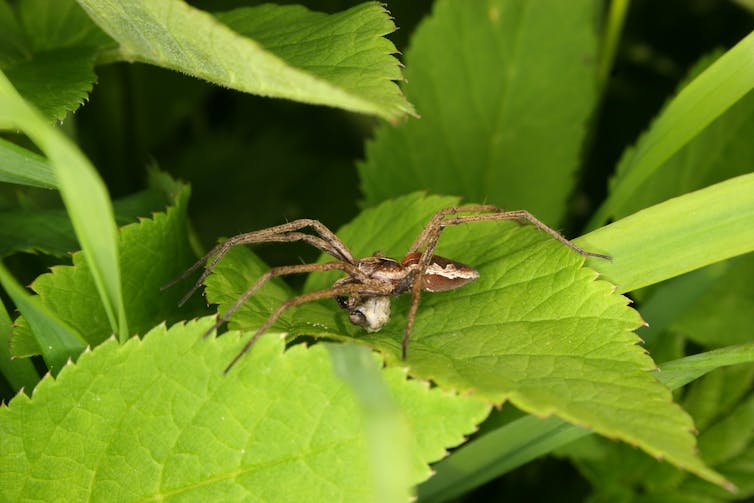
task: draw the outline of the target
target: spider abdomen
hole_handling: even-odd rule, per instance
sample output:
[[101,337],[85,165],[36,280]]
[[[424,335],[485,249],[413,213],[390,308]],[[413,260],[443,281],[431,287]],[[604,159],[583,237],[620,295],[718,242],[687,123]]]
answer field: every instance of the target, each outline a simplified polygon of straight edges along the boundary
[[[440,256],[434,255],[430,260],[424,275],[422,289],[429,292],[438,292],[452,290],[460,287],[479,278],[479,273],[473,268],[460,262]],[[407,268],[418,266],[419,261],[421,257],[420,253],[417,252],[408,254],[401,263]]]

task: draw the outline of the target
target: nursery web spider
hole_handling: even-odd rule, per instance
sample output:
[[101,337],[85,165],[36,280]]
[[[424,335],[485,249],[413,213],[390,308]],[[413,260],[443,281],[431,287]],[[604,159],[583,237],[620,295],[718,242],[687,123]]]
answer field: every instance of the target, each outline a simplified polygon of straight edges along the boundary
[[[406,359],[407,349],[422,291],[437,292],[456,289],[478,278],[480,274],[470,266],[434,254],[442,230],[447,226],[486,221],[511,220],[534,225],[579,254],[611,260],[609,256],[583,250],[525,210],[505,211],[491,205],[474,205],[462,207],[450,207],[438,211],[425,226],[402,260],[395,260],[378,253],[366,258],[355,258],[346,245],[331,231],[318,220],[302,219],[261,230],[237,235],[216,246],[180,276],[162,287],[163,290],[184,279],[208,261],[212,259],[192,288],[179,302],[180,307],[198,289],[220,260],[234,246],[244,244],[303,241],[334,257],[335,261],[275,267],[263,274],[218,320],[205,334],[205,338],[228,320],[232,314],[264,284],[273,277],[293,274],[337,270],[347,275],[335,281],[330,289],[303,294],[289,299],[276,308],[225,369],[226,374],[286,309],[304,303],[327,298],[335,298],[339,306],[348,313],[350,322],[372,332],[379,331],[390,319],[391,298],[410,292],[411,301],[402,342],[402,359]],[[301,232],[308,227],[314,234]],[[459,215],[462,213],[476,213],[472,215]]]

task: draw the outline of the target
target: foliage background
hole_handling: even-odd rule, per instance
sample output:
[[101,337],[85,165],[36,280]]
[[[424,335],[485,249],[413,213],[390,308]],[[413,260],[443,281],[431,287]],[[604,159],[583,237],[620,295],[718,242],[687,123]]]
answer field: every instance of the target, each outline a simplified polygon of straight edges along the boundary
[[[336,229],[357,215],[364,198],[354,160],[365,158],[365,143],[373,134],[377,119],[342,111],[259,97],[226,90],[180,74],[138,63],[98,66],[98,82],[87,102],[66,125],[102,175],[113,198],[127,196],[145,188],[148,177],[146,168],[151,162],[180,179],[190,180],[193,188],[189,209],[199,242],[205,248],[220,237],[304,217],[319,219]],[[752,21],[736,3],[697,0],[657,2],[633,1],[613,72],[594,121],[594,135],[588,138],[583,152],[586,161],[578,190],[570,198],[567,217],[559,224],[567,235],[578,235],[595,207],[604,198],[607,179],[627,146],[636,139],[700,57],[719,47],[729,47],[751,31]],[[521,499],[532,493],[542,498],[569,495],[576,500],[588,492],[588,483],[567,463],[550,459],[531,464],[469,496],[469,500],[501,491]],[[431,1],[413,1],[388,4],[401,29],[390,37],[403,52],[417,24],[431,9]],[[19,280],[27,284],[55,260],[45,255],[16,254],[5,261]],[[278,265],[314,260],[316,253],[305,246],[262,247],[257,251],[269,264]],[[314,1],[302,2],[313,9],[334,12],[350,7],[352,2]],[[215,11],[228,9],[246,2],[195,2],[197,6]],[[59,205],[51,195],[30,191],[28,197],[54,208]],[[6,385],[3,397],[13,396]]]

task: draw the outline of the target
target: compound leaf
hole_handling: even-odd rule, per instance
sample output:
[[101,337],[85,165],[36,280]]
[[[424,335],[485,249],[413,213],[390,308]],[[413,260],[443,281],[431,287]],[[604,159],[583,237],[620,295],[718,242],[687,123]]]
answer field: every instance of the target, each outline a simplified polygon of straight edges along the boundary
[[[121,347],[112,339],[82,355],[76,364],[66,366],[56,379],[46,377],[35,390],[31,399],[21,394],[0,409],[0,491],[4,500],[15,501],[21,499],[82,501],[87,500],[229,500],[252,499],[283,501],[372,501],[374,496],[360,407],[345,382],[334,374],[327,350],[322,345],[310,348],[299,345],[284,353],[282,340],[276,336],[265,337],[245,360],[224,377],[221,370],[237,349],[239,333],[232,333],[218,339],[200,337],[214,321],[208,318],[167,329],[160,325],[141,339],[133,338]],[[412,431],[425,433],[414,437],[411,482],[415,484],[429,475],[427,464],[442,455],[445,448],[457,444],[490,409],[471,397],[460,397],[416,381],[407,381],[403,371],[392,368],[379,371],[393,398],[398,404],[413,404],[401,410]]]
[[[416,318],[407,360],[411,374],[453,389],[469,391],[496,404],[509,400],[521,409],[540,416],[555,415],[609,437],[621,439],[719,484],[724,480],[696,458],[692,419],[673,402],[669,390],[648,373],[656,365],[638,345],[639,339],[632,331],[643,323],[637,312],[627,307],[628,299],[615,294],[613,286],[596,278],[596,272],[581,267],[584,258],[544,234],[511,222],[486,222],[446,228],[436,253],[475,266],[482,278],[458,291],[424,295]],[[457,203],[457,199],[412,194],[366,211],[338,233],[357,256],[371,255],[376,249],[399,259],[434,212]],[[389,362],[400,363],[400,346],[406,320],[407,298],[394,303],[394,318],[380,333],[368,334],[350,325],[333,301],[306,305],[293,311],[280,326],[294,335],[311,335],[355,340],[379,349]],[[266,307],[251,302],[235,316],[237,325],[254,329],[286,295],[279,291],[274,298],[263,299]],[[250,272],[234,292],[222,292],[221,312],[242,293],[260,271]],[[306,288],[312,290],[327,288],[337,276],[313,274]],[[221,279],[208,288],[208,298],[216,303]],[[226,270],[238,271],[237,255],[227,259]]]
[[444,0],[436,2],[433,14],[416,30],[406,55],[406,93],[422,116],[420,120],[406,122],[395,128],[385,124],[367,146],[366,161],[359,166],[363,190],[370,205],[417,189],[462,196],[471,201],[485,201],[512,209],[526,208],[554,226],[562,216],[573,187],[586,125],[596,101],[596,17],[600,4],[591,0],[534,2],[493,0],[479,2]]

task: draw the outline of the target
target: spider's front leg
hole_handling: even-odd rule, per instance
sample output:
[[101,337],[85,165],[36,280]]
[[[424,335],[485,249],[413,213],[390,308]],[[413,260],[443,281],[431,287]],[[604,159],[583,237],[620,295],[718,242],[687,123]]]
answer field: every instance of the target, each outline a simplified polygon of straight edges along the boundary
[[[200,288],[204,281],[216,266],[220,259],[234,246],[248,244],[256,244],[276,242],[286,242],[303,241],[343,262],[355,265],[355,259],[348,248],[332,231],[319,221],[310,219],[300,219],[295,221],[261,230],[237,235],[216,246],[191,266],[178,277],[162,286],[160,290],[164,290],[185,279],[209,260],[212,259],[194,285],[179,302],[179,306],[183,305],[194,292]],[[313,229],[317,235],[309,234],[300,231],[308,227]]]

